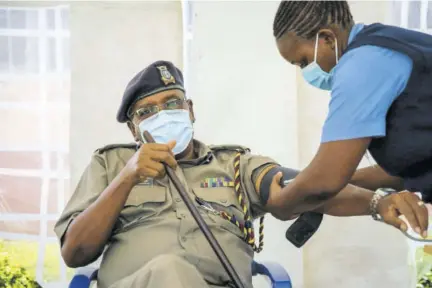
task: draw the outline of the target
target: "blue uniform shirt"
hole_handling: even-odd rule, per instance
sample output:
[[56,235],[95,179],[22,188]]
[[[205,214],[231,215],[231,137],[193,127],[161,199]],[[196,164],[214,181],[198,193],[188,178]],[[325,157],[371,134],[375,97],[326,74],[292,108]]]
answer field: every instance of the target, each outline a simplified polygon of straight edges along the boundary
[[[345,54],[334,68],[329,112],[323,128],[321,143],[327,142],[368,137],[381,137],[386,135],[386,115],[389,108],[398,95],[405,89],[413,67],[413,61],[406,55],[381,47],[365,45],[350,51]],[[349,44],[363,28],[364,24],[356,24],[352,29],[349,38]]]

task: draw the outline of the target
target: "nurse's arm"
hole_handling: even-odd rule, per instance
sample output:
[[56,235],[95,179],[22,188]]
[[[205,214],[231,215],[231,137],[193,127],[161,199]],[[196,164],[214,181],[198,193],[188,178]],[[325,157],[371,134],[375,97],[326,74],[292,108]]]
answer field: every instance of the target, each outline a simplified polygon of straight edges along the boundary
[[403,179],[398,177],[392,176],[387,173],[378,165],[374,165],[369,167],[358,169],[354,174],[349,183],[363,188],[372,190],[376,190],[380,188],[391,188],[399,191],[404,189]]
[[[398,217],[400,214],[404,215],[412,227],[418,227],[418,233],[424,232],[428,224],[428,212],[424,205],[419,207],[418,203],[420,200],[417,195],[407,192],[401,192],[389,195],[380,199],[377,207],[377,211],[381,216],[384,222],[402,230],[406,231],[407,227],[402,220]],[[270,164],[259,171],[256,177],[252,176],[255,189],[258,193],[265,211],[270,213],[275,217],[281,220],[289,220],[295,218],[304,211],[294,208],[294,212],[284,209],[279,209],[285,205],[275,205],[268,200],[273,199],[277,199],[277,195],[281,194],[282,190],[280,184],[281,178],[285,179],[297,179],[299,172],[289,168],[282,167],[276,164]],[[323,203],[316,208],[310,210],[329,215],[343,217],[369,215],[371,214],[370,205],[375,192],[349,184],[335,196],[323,201]]]
[[375,192],[351,185],[348,185],[343,189],[334,197],[327,201],[316,209],[314,211],[324,214],[341,217],[356,216],[371,215],[370,204],[374,193]]
[[[370,203],[375,192],[352,185],[347,185],[344,189],[334,197],[330,199],[313,211],[334,216],[355,216],[370,215]],[[275,212],[270,205],[267,205],[269,196],[273,193],[278,193],[281,191],[280,180],[282,176],[284,180],[294,179],[299,173],[300,171],[276,165],[271,165],[266,169],[262,169],[262,173],[256,178],[255,185],[255,190],[259,193],[262,203],[265,207],[265,210],[271,213]],[[284,213],[281,215],[273,215],[281,220],[286,220],[297,217],[298,215],[288,213]],[[283,173],[278,178],[277,172]]]
[[304,170],[299,173],[297,177],[286,186],[278,193],[270,193],[267,204],[270,211],[282,217],[287,215],[298,214],[308,211],[316,210],[327,201],[335,196],[348,184],[367,149],[372,138],[360,138],[354,139],[322,143],[319,148],[317,153],[309,165]]

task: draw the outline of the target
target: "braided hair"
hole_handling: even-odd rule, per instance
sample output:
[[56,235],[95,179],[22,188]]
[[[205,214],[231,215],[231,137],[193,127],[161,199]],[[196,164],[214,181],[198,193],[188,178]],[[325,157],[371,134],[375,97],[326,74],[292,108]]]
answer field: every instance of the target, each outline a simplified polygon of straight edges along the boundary
[[332,25],[338,25],[345,29],[354,23],[347,1],[300,1],[290,0],[288,1],[282,1],[280,4],[275,17],[273,25],[273,33],[276,39],[282,37],[285,33],[290,31],[295,33],[297,36],[308,39],[314,37],[320,29],[327,28]]

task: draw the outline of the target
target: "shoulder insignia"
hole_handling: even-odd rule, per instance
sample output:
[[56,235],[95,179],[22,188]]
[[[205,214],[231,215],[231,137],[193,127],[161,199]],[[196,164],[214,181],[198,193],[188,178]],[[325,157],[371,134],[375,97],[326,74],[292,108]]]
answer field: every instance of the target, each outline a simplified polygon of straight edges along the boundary
[[238,145],[210,145],[209,148],[211,150],[214,152],[225,151],[231,151],[243,153],[243,154],[246,153],[250,152],[250,149],[244,146]]
[[137,145],[136,143],[126,143],[124,144],[110,144],[100,148],[96,150],[95,149],[95,153],[101,154],[107,151],[114,149],[121,148],[132,149],[136,150],[138,146]]

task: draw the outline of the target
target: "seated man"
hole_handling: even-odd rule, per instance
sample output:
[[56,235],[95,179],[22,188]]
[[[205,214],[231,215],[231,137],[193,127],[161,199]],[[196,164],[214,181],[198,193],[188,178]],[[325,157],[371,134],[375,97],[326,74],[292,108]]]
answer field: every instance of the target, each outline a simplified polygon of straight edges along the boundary
[[[225,145],[212,147],[193,139],[193,124],[195,120],[192,102],[185,97],[182,74],[172,63],[164,61],[159,61],[150,65],[134,77],[128,85],[118,112],[117,120],[122,123],[126,122],[136,142],[132,144],[109,145],[96,150],[75,191],[55,227],[55,231],[61,242],[62,257],[69,267],[86,266],[104,254],[98,276],[98,287],[128,287],[175,288],[230,287],[228,276],[186,207],[179,194],[166,175],[162,162],[173,168],[201,212],[204,219],[228,256],[246,287],[252,287],[251,265],[255,251],[259,251],[263,246],[256,246],[250,221],[268,212],[272,213],[271,196],[281,192],[279,182],[282,176],[292,178],[296,175],[296,171],[280,167],[273,159],[249,153],[248,149],[241,146]],[[400,225],[394,210],[399,195],[379,199],[373,192],[348,185],[342,192],[319,208],[320,212],[341,216],[380,214],[389,224]],[[148,131],[157,143],[143,143],[143,131]],[[275,215],[281,219],[292,218],[292,211],[281,212],[279,208]]]

